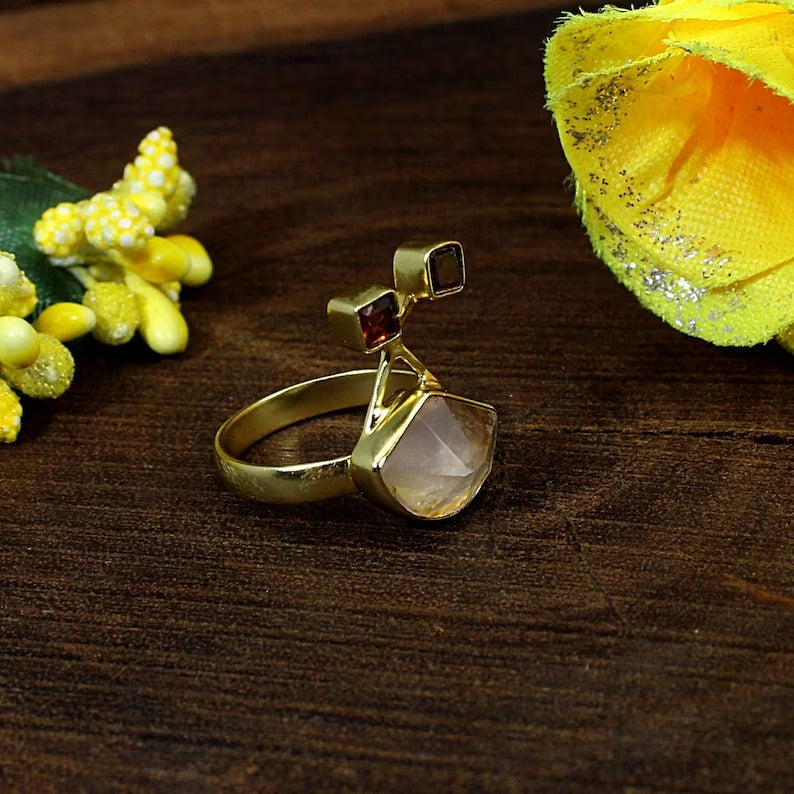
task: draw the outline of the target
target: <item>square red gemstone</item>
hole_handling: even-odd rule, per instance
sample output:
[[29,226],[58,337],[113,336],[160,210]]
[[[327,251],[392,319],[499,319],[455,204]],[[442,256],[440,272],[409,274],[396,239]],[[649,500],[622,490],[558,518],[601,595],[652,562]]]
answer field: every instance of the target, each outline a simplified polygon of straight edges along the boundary
[[428,270],[431,288],[434,295],[440,294],[461,289],[465,282],[463,252],[461,246],[456,244],[451,244],[438,248],[431,252],[428,258]]
[[358,315],[362,336],[368,350],[373,350],[397,337],[400,333],[399,310],[396,295],[393,291],[389,291],[358,310]]

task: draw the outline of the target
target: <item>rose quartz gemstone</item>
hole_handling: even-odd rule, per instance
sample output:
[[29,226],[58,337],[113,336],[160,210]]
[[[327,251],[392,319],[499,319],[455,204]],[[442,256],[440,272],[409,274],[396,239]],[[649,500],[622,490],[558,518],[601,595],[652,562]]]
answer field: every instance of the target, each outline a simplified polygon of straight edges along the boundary
[[380,468],[384,484],[401,505],[417,517],[428,518],[443,518],[459,512],[474,498],[491,469],[495,441],[496,413],[491,409],[441,395],[432,395],[426,399]]

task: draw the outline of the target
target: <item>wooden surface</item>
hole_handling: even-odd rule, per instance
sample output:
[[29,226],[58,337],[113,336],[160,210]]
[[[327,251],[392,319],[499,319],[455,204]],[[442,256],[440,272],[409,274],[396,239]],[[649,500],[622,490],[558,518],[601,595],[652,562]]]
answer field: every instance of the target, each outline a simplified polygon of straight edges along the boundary
[[[1,450],[0,579],[0,790],[27,792],[70,791],[785,791],[791,786],[794,704],[793,359],[775,346],[746,350],[719,349],[678,334],[644,311],[593,256],[563,185],[568,170],[541,99],[540,52],[554,15],[540,14],[235,56],[189,59],[3,94],[0,152],[28,152],[88,188],[109,186],[145,130],[171,124],[201,191],[185,230],[204,240],[218,264],[214,282],[184,296],[193,338],[185,355],[161,361],[136,345],[119,352],[88,346],[69,394],[52,404],[28,404],[20,443]],[[409,343],[451,390],[495,403],[502,419],[495,470],[482,495],[463,516],[444,525],[411,526],[356,497],[292,508],[248,504],[226,492],[216,477],[210,448],[216,427],[235,409],[290,383],[363,364],[361,358],[330,343],[324,303],[349,283],[388,280],[393,247],[412,236],[458,237],[467,248],[470,282],[465,294],[416,311],[407,334]],[[260,453],[280,460],[349,450],[357,425],[348,417],[284,433]]]
[[154,0],[13,0],[0,5],[0,28],[3,44],[0,48],[0,89],[55,79],[60,80],[122,65],[145,64],[165,56],[237,52],[256,46],[337,39],[379,31],[419,27],[425,25],[555,5],[553,0],[364,0]]

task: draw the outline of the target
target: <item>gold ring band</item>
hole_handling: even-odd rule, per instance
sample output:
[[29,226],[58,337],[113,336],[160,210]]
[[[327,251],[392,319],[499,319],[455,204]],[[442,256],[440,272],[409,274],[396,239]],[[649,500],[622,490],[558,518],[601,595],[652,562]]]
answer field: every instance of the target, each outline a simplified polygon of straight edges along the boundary
[[[358,490],[350,474],[351,455],[320,461],[284,466],[265,466],[244,462],[239,456],[256,443],[283,428],[329,413],[365,406],[370,402],[378,370],[364,369],[334,374],[293,385],[261,399],[230,417],[218,430],[215,440],[216,459],[222,479],[231,490],[243,497],[259,501],[287,504],[321,500],[354,493]],[[416,385],[417,373],[399,370],[390,372],[390,382],[395,388],[408,389]]]

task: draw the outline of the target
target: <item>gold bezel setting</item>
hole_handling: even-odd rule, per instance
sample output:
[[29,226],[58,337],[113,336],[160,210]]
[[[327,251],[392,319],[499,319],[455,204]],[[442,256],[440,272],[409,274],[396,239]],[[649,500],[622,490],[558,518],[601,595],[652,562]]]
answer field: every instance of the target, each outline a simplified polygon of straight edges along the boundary
[[369,353],[377,352],[400,337],[401,329],[399,316],[400,310],[400,302],[394,289],[377,286],[370,286],[348,295],[338,296],[329,301],[327,311],[333,337],[338,344],[360,352]]
[[[357,487],[372,499],[394,511],[411,518],[434,520],[449,518],[464,509],[477,494],[491,471],[496,435],[496,412],[492,406],[471,400],[434,388],[401,393],[377,424],[363,432],[351,455],[351,476]],[[445,437],[441,438],[421,416],[430,409],[433,413],[446,412],[452,417],[456,412],[449,405],[471,412],[482,413],[484,432],[480,435],[478,448],[471,444],[474,433],[466,433],[463,427],[447,421]],[[434,442],[439,446],[435,455],[425,454]],[[439,474],[440,457],[447,473]],[[420,445],[417,435],[431,442]],[[468,445],[471,452],[467,455],[465,450]],[[398,456],[409,459],[397,461]]]
[[461,244],[455,241],[432,242],[422,241],[411,241],[401,245],[395,252],[393,260],[393,270],[396,289],[411,300],[433,300],[455,294],[463,290],[465,283],[465,260]]

